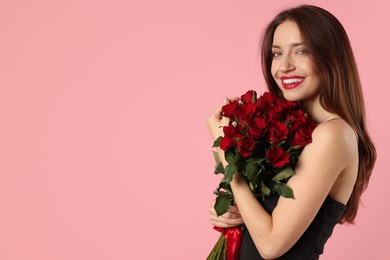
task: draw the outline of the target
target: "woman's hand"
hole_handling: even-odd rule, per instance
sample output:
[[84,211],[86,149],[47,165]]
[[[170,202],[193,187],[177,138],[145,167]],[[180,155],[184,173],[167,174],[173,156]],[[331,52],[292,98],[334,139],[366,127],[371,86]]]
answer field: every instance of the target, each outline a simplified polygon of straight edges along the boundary
[[226,96],[223,101],[208,118],[208,127],[211,134],[213,138],[213,140],[216,140],[219,136],[223,136],[224,135],[223,130],[223,126],[228,126],[229,122],[229,118],[224,117],[222,113],[222,107],[230,102],[239,100],[239,97],[236,97],[229,99]]
[[213,141],[217,139],[219,136],[223,136],[223,126],[227,126],[229,123],[229,119],[225,117],[223,117],[222,112],[222,107],[230,102],[228,98],[224,98],[223,102],[219,105],[209,117],[208,120],[208,127],[211,135],[213,139]]
[[215,203],[215,199],[211,204],[210,206],[209,213],[209,217],[211,224],[217,227],[225,228],[234,227],[240,225],[244,223],[242,219],[239,211],[237,207],[235,206],[231,206],[228,212],[218,217],[216,212],[214,208]]

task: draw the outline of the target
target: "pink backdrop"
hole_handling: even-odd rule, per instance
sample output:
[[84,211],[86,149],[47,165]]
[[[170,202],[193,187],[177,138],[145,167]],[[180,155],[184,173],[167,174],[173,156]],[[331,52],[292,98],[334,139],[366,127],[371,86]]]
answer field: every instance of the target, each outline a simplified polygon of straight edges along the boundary
[[[109,0],[26,1],[17,0],[0,2],[0,260],[125,259],[205,259],[219,235],[209,225],[207,211],[219,178],[212,174],[214,164],[211,152],[211,139],[206,128],[206,118],[224,96],[236,96],[249,89],[264,90],[257,49],[260,34],[266,23],[281,9],[303,3],[299,1],[283,0],[271,5],[268,1],[197,0],[191,1],[133,1]],[[385,116],[390,108],[388,97],[389,39],[387,35],[390,18],[386,1],[347,2],[333,1],[304,1],[327,8],[340,19],[349,33],[360,70],[365,92],[369,129],[376,144],[379,156],[370,186],[363,198],[363,203],[355,226],[338,226],[321,259],[387,259],[390,214],[387,199],[390,180],[385,162],[390,153],[387,135],[390,131],[388,120]]]

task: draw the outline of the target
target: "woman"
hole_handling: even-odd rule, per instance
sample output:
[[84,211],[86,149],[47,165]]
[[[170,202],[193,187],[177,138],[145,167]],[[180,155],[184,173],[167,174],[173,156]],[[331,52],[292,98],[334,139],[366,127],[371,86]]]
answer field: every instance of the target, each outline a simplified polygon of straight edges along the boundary
[[[217,217],[212,203],[210,210],[210,220],[213,225],[220,227],[231,227],[245,223],[245,227],[239,259],[318,259],[323,250],[326,241],[330,237],[336,223],[354,222],[362,193],[367,186],[376,158],[376,151],[367,133],[365,121],[365,113],[361,87],[356,65],[348,37],[340,22],[330,13],[318,7],[305,5],[284,11],[275,17],[265,30],[261,47],[263,73],[270,92],[274,92],[291,101],[298,101],[303,109],[311,114],[318,125],[312,135],[313,142],[304,148],[295,169],[296,175],[290,178],[287,184],[294,191],[294,199],[278,198],[261,203],[253,196],[251,190],[238,174],[234,175],[231,185],[239,211],[234,206],[225,215]],[[223,135],[221,126],[228,125],[228,119],[221,116],[221,107],[230,100],[226,98],[208,119],[208,126],[213,139]],[[223,151],[218,151],[223,166],[227,165]]]

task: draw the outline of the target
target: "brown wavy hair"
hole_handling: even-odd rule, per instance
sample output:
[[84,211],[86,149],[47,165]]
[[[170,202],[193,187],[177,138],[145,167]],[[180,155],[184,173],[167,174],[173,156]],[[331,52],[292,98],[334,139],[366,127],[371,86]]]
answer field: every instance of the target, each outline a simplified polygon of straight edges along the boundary
[[311,53],[314,64],[316,64],[316,72],[323,86],[320,96],[321,105],[328,111],[339,115],[355,130],[358,136],[358,143],[359,161],[358,174],[356,182],[350,198],[347,204],[347,208],[342,217],[340,223],[347,222],[353,224],[357,213],[363,191],[367,188],[369,181],[376,159],[376,150],[367,132],[364,103],[360,79],[352,49],[347,35],[345,30],[339,21],[329,12],[319,7],[308,5],[303,5],[298,7],[286,10],[277,15],[270,23],[265,30],[263,34],[260,49],[262,60],[262,69],[269,91],[283,95],[271,74],[272,54],[272,46],[274,33],[277,27],[286,20],[294,21],[298,26],[306,46]]

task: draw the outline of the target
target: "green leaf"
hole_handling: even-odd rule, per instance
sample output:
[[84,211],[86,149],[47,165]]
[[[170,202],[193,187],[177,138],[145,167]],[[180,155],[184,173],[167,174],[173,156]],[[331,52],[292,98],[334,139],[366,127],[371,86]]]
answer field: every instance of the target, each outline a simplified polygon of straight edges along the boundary
[[289,153],[295,150],[301,150],[300,147],[300,145],[295,145],[297,146],[292,146],[288,149],[287,153],[288,151]]
[[278,181],[286,179],[294,175],[295,175],[295,173],[293,169],[289,166],[288,166],[284,168],[271,179],[274,181]]
[[[225,183],[230,183],[228,182],[227,182],[225,176],[221,179],[220,184]],[[226,170],[226,169],[225,168],[225,170]]]
[[236,157],[231,150],[227,150],[225,153],[225,157],[226,161],[230,164],[235,164],[237,160]]
[[214,172],[215,174],[224,173],[224,168],[222,164],[223,163],[219,163],[215,168]]
[[283,197],[288,198],[294,198],[292,189],[285,184],[283,183],[275,183],[275,189],[278,194]]
[[229,183],[224,180],[224,177],[219,184],[218,190],[223,189],[225,193],[229,195],[229,194],[232,195],[232,191]]
[[245,167],[245,171],[246,175],[248,178],[250,182],[252,182],[258,173],[259,171],[259,167],[254,164],[250,163],[247,163]]
[[232,179],[234,174],[237,170],[237,166],[235,164],[231,164],[231,165],[226,166],[225,171],[225,181],[230,183]]
[[214,208],[216,210],[217,216],[220,216],[226,213],[229,209],[231,205],[231,200],[226,196],[221,195],[216,198],[216,202]]
[[264,183],[265,182],[261,181],[261,190],[263,194],[269,196],[271,191]]
[[223,137],[221,136],[219,136],[214,142],[212,147],[220,147],[220,144]]
[[255,158],[247,159],[247,163],[256,164],[260,164],[265,160],[266,160],[265,156],[264,158]]
[[253,182],[249,182],[249,186],[253,193],[256,189],[257,187],[257,184]]
[[220,159],[218,153],[219,152],[213,151],[213,154],[215,161],[217,164],[220,163]]

